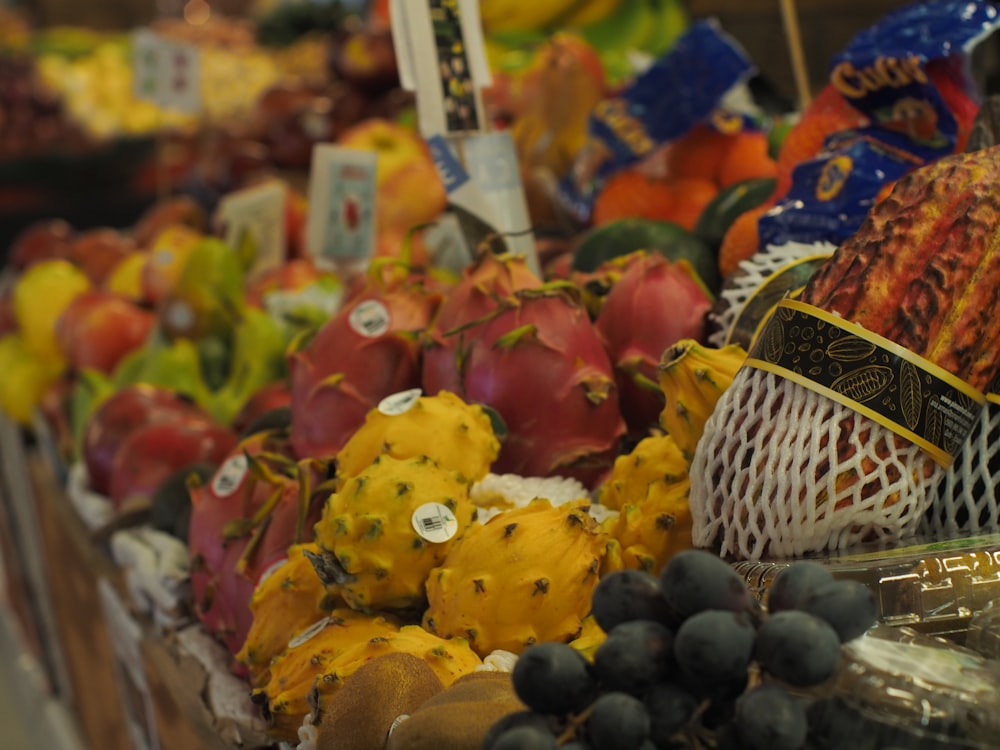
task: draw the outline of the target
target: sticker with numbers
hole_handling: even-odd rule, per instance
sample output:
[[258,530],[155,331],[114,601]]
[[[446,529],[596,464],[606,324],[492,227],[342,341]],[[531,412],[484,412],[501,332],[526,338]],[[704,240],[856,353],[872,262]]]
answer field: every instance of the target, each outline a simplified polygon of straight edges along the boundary
[[217,471],[212,481],[211,490],[216,497],[227,497],[233,494],[243,482],[249,469],[247,456],[241,453],[226,460]]
[[356,306],[349,315],[348,321],[351,328],[360,335],[371,338],[379,337],[389,330],[391,319],[389,310],[383,303],[377,300],[365,300]]
[[319,144],[314,147],[310,174],[308,222],[307,226],[309,251],[316,256],[331,259],[365,259],[373,256],[375,244],[375,230],[377,155],[373,150],[352,149],[326,144]]
[[242,254],[250,246],[249,253],[252,257],[251,275],[282,265],[285,259],[286,247],[284,227],[287,197],[287,187],[279,181],[272,181],[226,194],[220,201],[215,219],[227,244]]
[[313,624],[291,639],[288,644],[288,648],[293,649],[299,647],[313,638],[325,629],[331,621],[330,616],[326,616]]
[[417,402],[422,394],[422,389],[418,388],[414,388],[393,394],[382,399],[378,405],[378,411],[387,416],[394,416],[402,414],[410,410]]
[[441,543],[446,542],[454,537],[458,530],[458,522],[453,512],[445,505],[438,503],[425,503],[416,509],[412,515],[411,520],[412,527],[421,538],[432,543]]

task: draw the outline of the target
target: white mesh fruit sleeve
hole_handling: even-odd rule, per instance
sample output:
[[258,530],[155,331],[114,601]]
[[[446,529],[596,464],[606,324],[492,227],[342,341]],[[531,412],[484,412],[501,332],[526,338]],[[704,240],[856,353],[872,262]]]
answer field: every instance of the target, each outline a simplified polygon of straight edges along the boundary
[[696,546],[715,549],[724,556],[753,561],[765,557],[786,557],[845,548],[862,541],[902,539],[915,534],[944,471],[925,451],[848,407],[770,372],[744,365],[717,404],[696,449],[691,468],[690,504],[693,520],[693,540]]
[[937,539],[949,539],[971,534],[1000,532],[1000,508],[997,503],[1000,481],[1000,405],[988,401],[972,431],[952,465],[943,474],[941,482],[937,485],[932,504],[923,520],[921,534]]

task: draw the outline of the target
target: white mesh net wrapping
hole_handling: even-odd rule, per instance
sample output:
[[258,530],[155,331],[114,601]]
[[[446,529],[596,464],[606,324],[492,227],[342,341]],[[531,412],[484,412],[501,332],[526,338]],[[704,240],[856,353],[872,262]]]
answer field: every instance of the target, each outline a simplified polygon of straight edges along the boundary
[[772,245],[739,263],[739,271],[728,276],[713,309],[709,314],[709,320],[712,331],[707,340],[712,346],[721,347],[725,345],[731,328],[747,301],[769,277],[799,258],[824,253],[830,254],[835,250],[835,246],[828,243],[807,244],[795,242],[790,242],[780,245]]
[[1000,481],[1000,405],[988,402],[951,467],[944,472],[942,480],[936,488],[933,504],[924,518],[920,533],[939,539],[953,538],[967,534],[1000,532],[1000,508],[998,504],[998,485]]
[[843,549],[861,541],[901,539],[915,534],[944,471],[927,453],[866,417],[811,390],[766,371],[743,366],[717,404],[696,449],[691,468],[690,504],[693,518],[693,540],[696,546],[716,548],[723,555],[754,561],[764,556],[787,557],[826,550]]

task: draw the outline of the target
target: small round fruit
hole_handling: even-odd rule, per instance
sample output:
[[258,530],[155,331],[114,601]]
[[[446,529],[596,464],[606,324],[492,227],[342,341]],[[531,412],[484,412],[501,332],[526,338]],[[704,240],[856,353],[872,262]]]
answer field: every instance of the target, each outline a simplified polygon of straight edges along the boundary
[[656,577],[646,572],[632,569],[625,569],[610,573],[601,579],[592,594],[592,613],[597,623],[605,632],[609,632],[620,623],[635,620],[650,620],[668,623],[670,619],[670,611],[662,592],[659,581]]
[[817,588],[834,580],[833,576],[825,566],[811,561],[800,561],[790,565],[779,572],[768,590],[767,601],[768,611],[773,612],[795,609],[800,609],[811,593]]
[[593,747],[605,750],[639,750],[649,737],[651,726],[651,720],[645,705],[635,697],[621,692],[608,692],[599,697],[592,705],[590,714],[586,722],[586,729],[589,742]]
[[590,666],[584,657],[572,647],[560,642],[546,642],[531,646],[522,653],[515,664],[511,677],[515,691],[520,699],[528,706],[536,711],[547,714],[560,715],[581,711],[592,703],[598,692],[597,681],[591,673]]
[[876,623],[878,616],[878,605],[871,589],[860,581],[850,580],[836,580],[821,586],[813,591],[804,602],[801,609],[825,621],[836,630],[842,643],[852,640],[863,634]]
[[752,610],[754,605],[752,596],[738,573],[718,556],[701,550],[692,549],[683,551],[672,557],[660,575],[660,585],[667,603],[682,619],[706,610],[726,610],[737,612]]
[[740,697],[736,703],[735,722],[738,736],[747,750],[799,750],[805,742],[808,731],[808,722],[804,706],[779,685],[765,684],[752,689]]
[[792,685],[805,687],[819,684],[830,678],[836,670],[841,657],[841,641],[836,631],[828,623],[813,615],[797,610],[789,610],[769,616],[758,629],[753,653],[763,669],[775,677]]
[[747,616],[724,610],[707,610],[688,618],[681,626],[674,641],[674,656],[682,671],[693,680],[702,684],[729,684],[745,680],[748,667],[753,655],[755,635],[754,629]]

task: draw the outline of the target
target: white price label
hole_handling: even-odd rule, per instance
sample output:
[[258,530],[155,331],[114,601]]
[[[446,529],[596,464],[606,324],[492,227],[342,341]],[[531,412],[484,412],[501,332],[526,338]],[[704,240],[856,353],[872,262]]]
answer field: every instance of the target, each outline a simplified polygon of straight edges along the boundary
[[247,456],[241,453],[228,458],[218,469],[212,481],[211,488],[213,495],[222,498],[232,495],[242,484],[249,468]]
[[349,324],[354,331],[360,335],[371,338],[376,338],[386,333],[389,329],[391,321],[391,316],[387,307],[381,302],[377,300],[365,300],[356,306],[349,315]]
[[378,154],[373,150],[352,149],[328,144],[317,144],[313,150],[310,175],[307,228],[307,244],[310,254],[317,258],[362,260],[372,257],[375,247],[376,175]]
[[332,619],[328,615],[310,626],[291,639],[288,644],[289,649],[297,648],[313,638],[325,629]]
[[380,401],[377,408],[379,412],[388,416],[394,416],[402,414],[410,410],[417,402],[422,394],[422,389],[418,388],[413,388],[387,396]]
[[285,219],[287,196],[287,187],[279,181],[271,181],[266,183],[242,189],[226,195],[220,201],[215,218],[216,225],[220,227],[225,241],[233,250],[241,251],[246,242],[253,247],[253,260],[250,271],[251,275],[280,266],[284,263],[286,254]]
[[137,98],[153,102],[161,107],[189,114],[198,113],[201,109],[201,79],[199,50],[193,45],[169,40],[149,30],[140,30],[132,35],[133,59],[133,88]]
[[412,515],[411,520],[412,526],[418,535],[425,540],[434,543],[445,543],[455,536],[458,530],[458,522],[451,510],[445,505],[438,503],[425,503],[416,509]]

